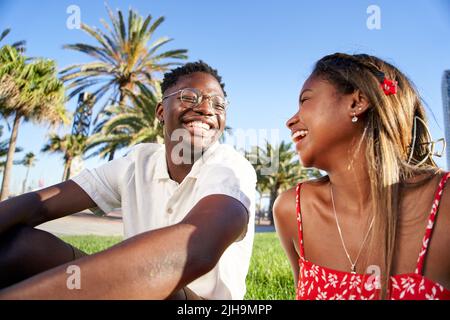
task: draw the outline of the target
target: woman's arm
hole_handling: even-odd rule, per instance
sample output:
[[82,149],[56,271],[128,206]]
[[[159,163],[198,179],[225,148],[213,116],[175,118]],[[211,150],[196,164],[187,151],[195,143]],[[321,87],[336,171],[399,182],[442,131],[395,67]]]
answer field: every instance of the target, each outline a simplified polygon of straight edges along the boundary
[[295,191],[295,188],[293,188],[284,192],[278,196],[274,204],[273,210],[276,229],[278,236],[291,265],[295,283],[294,281],[295,288],[298,282],[299,266],[298,260],[299,256],[294,243],[298,242],[298,232],[296,216]]

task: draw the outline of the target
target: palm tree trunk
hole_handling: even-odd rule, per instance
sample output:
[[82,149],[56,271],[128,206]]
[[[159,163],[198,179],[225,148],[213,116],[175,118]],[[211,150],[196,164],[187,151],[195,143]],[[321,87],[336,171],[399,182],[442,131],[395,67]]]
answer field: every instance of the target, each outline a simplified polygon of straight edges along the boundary
[[12,168],[14,155],[15,152],[18,133],[19,126],[21,118],[20,114],[16,112],[11,135],[9,145],[7,156],[6,164],[5,165],[3,178],[0,196],[0,201],[6,200],[9,196],[9,192],[10,176]]
[[65,168],[66,166],[65,171],[65,176],[63,177],[63,181],[67,181],[70,177],[71,165],[73,159],[72,157],[68,157],[66,163]]
[[65,181],[65,177],[67,176],[68,167],[67,163],[68,165],[68,161],[66,161],[64,165],[64,168],[62,177],[62,181]]
[[[126,96],[124,93],[124,89],[122,88],[120,88],[119,102],[119,106],[120,108],[124,108],[124,104]],[[116,151],[116,147],[115,145],[111,148],[111,152],[110,150],[108,161],[110,161],[114,159],[115,151]]]
[[25,193],[26,186],[28,178],[30,167],[31,166],[27,166],[27,169],[25,178],[23,182],[22,191],[22,193]]
[[271,191],[270,190],[270,194],[269,213],[269,218],[271,225],[274,225],[273,210],[273,206],[276,199],[278,195],[279,187],[279,186],[277,183]]
[[109,154],[108,162],[109,161],[110,161],[114,159],[114,156],[116,149],[114,146]]
[[262,201],[263,193],[261,192],[259,192],[259,205],[258,203],[259,209],[258,224],[261,224],[262,214],[263,214],[262,205]]
[[119,88],[120,93],[119,96],[119,105],[122,109],[124,106],[124,104],[126,96],[124,92],[125,89],[123,88]]

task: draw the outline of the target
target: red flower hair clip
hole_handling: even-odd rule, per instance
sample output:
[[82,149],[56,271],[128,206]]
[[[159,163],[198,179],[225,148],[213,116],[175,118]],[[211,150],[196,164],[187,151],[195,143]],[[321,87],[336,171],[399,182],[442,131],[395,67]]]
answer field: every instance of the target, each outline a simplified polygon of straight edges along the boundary
[[397,81],[391,80],[387,78],[384,78],[380,85],[386,95],[392,95],[397,93]]

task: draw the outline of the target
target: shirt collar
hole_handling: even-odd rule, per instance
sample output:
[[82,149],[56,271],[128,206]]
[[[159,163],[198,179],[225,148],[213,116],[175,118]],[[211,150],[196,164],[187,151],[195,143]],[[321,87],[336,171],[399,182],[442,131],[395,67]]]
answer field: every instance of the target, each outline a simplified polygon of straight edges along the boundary
[[[166,159],[166,151],[165,147],[157,151],[159,153],[154,156],[157,156],[155,169],[154,180],[165,179],[170,179]],[[207,149],[202,156],[202,157],[197,160],[193,165],[191,169],[186,178],[192,178],[196,179],[199,173],[202,166],[214,153],[220,144],[217,140],[216,142]]]
[[203,154],[193,165],[190,171],[186,177],[192,178],[196,179],[198,176],[200,172],[201,168],[212,156],[213,155],[220,144],[217,140],[216,142],[207,149]]
[[168,173],[168,170],[166,160],[166,155],[165,157],[166,151],[164,144],[162,148],[156,152],[159,152],[155,155],[156,157],[156,163],[154,176],[153,180],[164,179],[170,179],[170,177]]

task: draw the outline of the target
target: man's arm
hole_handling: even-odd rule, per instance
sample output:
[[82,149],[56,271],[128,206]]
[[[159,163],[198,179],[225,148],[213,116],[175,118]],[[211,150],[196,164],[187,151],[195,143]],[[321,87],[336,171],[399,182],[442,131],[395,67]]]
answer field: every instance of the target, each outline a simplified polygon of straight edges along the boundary
[[238,238],[246,228],[248,217],[246,209],[237,199],[224,195],[211,195],[200,200],[180,223],[169,227],[142,233],[100,253],[77,260],[76,264],[80,269],[81,289],[69,290],[66,285],[68,275],[65,271],[70,264],[63,265],[31,278],[0,292],[0,299],[164,299],[212,269],[216,265],[224,250]]
[[87,195],[85,191],[74,182],[69,180],[62,183],[37,191],[28,193],[0,202],[0,234],[14,226],[19,224],[23,224],[31,226],[36,226],[47,221],[53,220],[68,215],[96,206],[92,199]]

